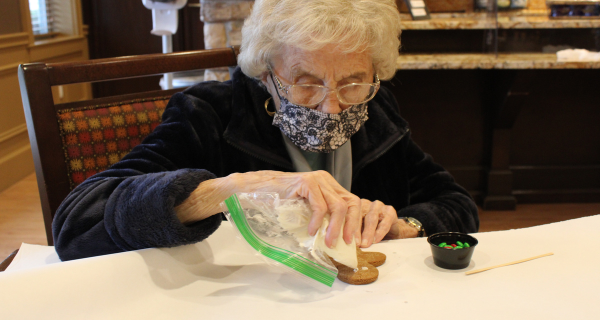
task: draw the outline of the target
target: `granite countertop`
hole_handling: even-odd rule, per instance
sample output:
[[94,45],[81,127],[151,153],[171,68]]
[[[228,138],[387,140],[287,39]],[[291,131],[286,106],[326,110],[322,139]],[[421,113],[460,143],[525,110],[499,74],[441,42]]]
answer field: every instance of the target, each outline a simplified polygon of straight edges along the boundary
[[498,54],[497,58],[494,54],[401,54],[397,61],[397,66],[399,70],[435,69],[600,69],[600,61],[586,62],[557,62],[556,54],[536,53],[505,53]]
[[[499,12],[497,23],[499,29],[553,29],[586,28],[600,28],[600,18],[592,19],[550,19],[548,9],[541,10],[537,10],[524,10],[516,12]],[[484,12],[475,12],[473,13],[432,13],[430,20],[421,20],[413,21],[409,14],[401,14],[402,20],[401,24],[403,30],[441,30],[464,29],[485,29],[496,28],[496,21],[495,16]]]

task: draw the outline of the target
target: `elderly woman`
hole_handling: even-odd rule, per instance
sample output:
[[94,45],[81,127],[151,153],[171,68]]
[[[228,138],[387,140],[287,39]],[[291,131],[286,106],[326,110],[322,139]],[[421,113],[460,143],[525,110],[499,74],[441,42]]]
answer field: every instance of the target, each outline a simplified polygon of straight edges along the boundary
[[220,203],[235,192],[277,191],[284,198],[301,197],[307,199],[314,213],[308,228],[311,235],[317,231],[326,215],[330,215],[325,244],[335,248],[339,234],[348,245],[354,239],[364,248],[385,239],[414,237],[446,230],[476,232],[478,228],[477,208],[467,192],[411,140],[407,123],[398,115],[398,105],[390,91],[380,86],[380,81],[393,78],[399,46],[400,19],[394,0],[256,0],[252,14],[244,24],[239,66],[230,81],[201,83],[173,96],[164,113],[162,124],[128,155],[109,169],[86,180],[67,197],[57,212],[53,227],[56,249],[63,260],[150,247],[169,247],[202,241],[217,229],[222,221]]

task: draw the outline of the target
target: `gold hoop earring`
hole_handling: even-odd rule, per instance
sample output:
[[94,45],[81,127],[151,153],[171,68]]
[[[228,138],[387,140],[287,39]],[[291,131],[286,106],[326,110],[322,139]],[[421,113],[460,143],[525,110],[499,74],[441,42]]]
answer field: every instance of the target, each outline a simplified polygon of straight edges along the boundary
[[268,106],[269,102],[272,98],[270,98],[272,97],[268,98],[265,102],[264,106],[266,111],[268,115],[272,117],[274,116],[276,112],[273,112],[268,110]]

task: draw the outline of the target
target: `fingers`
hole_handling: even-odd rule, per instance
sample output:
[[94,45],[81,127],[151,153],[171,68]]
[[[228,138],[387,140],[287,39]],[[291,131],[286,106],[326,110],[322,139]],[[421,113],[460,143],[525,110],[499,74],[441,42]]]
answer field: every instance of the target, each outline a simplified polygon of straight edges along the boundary
[[[331,198],[333,200],[339,201],[340,208],[335,205],[331,205],[328,199],[329,210],[331,217],[330,223],[326,235],[325,242],[329,247],[329,241],[333,241],[332,242],[330,247],[335,247],[336,243],[332,243],[338,238],[340,232],[343,232],[343,237],[345,244],[351,244],[355,234],[359,227],[361,218],[360,211],[361,203],[361,199],[344,188],[327,172],[321,171],[321,175],[319,177],[323,179],[326,186],[332,190],[333,194],[339,196],[339,200],[336,196]],[[345,227],[341,230],[343,225]]]
[[368,247],[374,242],[375,232],[379,223],[380,219],[382,219],[381,212],[383,208],[384,204],[379,201],[372,202],[368,212],[363,218],[363,229],[362,234],[361,247]]
[[[348,209],[346,202],[340,197],[334,193],[324,192],[330,214],[330,220],[325,237],[325,243],[329,248],[334,248],[337,244],[338,235],[343,231],[341,229],[344,223]],[[322,218],[315,218],[313,213],[313,218],[311,222],[320,225],[322,221]],[[310,233],[310,227],[309,230]]]
[[313,215],[309,224],[308,230],[309,234],[314,235],[321,226],[325,214],[330,213],[330,221],[325,238],[325,244],[331,248],[336,247],[339,234],[343,231],[343,238],[347,245],[351,243],[360,220],[360,198],[352,194],[345,189],[328,173],[324,171],[317,171],[306,174],[303,184],[308,188],[302,192],[306,194],[313,211]]
[[335,213],[338,220],[340,214],[345,215],[347,208],[345,201],[343,199],[336,191],[322,171],[314,171],[316,172],[304,173],[302,174],[300,183],[302,184],[301,196],[305,197],[308,201],[313,211],[313,215],[308,230],[310,235],[314,235],[321,225],[325,214],[329,213],[332,214],[332,220],[333,222],[333,213]]
[[360,212],[361,208],[361,202],[360,198],[350,193],[345,200],[348,205],[348,209],[346,215],[345,223],[343,232],[344,232],[343,236],[344,240],[347,244],[351,243],[357,232],[360,234],[361,223],[362,221],[362,216]]
[[355,230],[355,234],[356,242],[357,246],[361,246],[362,237],[363,223],[363,217],[364,217],[368,214],[371,207],[371,201],[370,201],[366,199],[361,199],[360,216],[359,222],[356,232]]
[[[397,220],[396,211],[392,206],[388,206],[379,201],[370,202],[370,206],[366,209],[368,203],[363,202],[362,212],[364,216],[360,246],[364,248],[371,246],[372,244],[380,242],[390,231],[394,226],[394,224]],[[367,214],[364,213],[368,210]]]
[[327,213],[338,212],[346,210],[343,203],[339,203],[342,201],[341,197],[338,197],[325,187],[322,189],[318,184],[314,190],[307,190],[308,195],[306,197],[313,212],[311,219],[308,226],[308,232],[313,237],[321,226],[324,217]]
[[393,226],[397,226],[397,214],[395,210],[392,206],[384,206],[383,219],[379,224],[375,233],[374,244],[380,242],[386,236]]

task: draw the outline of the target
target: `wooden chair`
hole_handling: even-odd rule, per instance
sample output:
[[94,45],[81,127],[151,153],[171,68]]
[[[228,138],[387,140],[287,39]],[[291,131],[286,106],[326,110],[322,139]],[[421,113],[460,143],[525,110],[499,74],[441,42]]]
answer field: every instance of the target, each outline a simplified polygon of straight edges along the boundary
[[51,87],[60,85],[121,79],[200,69],[237,66],[238,48],[229,48],[162,54],[154,54],[64,63],[32,63],[20,65],[18,75],[35,167],[48,244],[53,245],[51,224],[57,208],[72,189],[86,178],[105,169],[127,153],[158,125],[166,103],[172,94],[184,89],[162,90],[81,101],[72,103],[54,104]]
[[13,260],[18,252],[18,249],[13,252],[0,263],[0,272],[4,272]]

